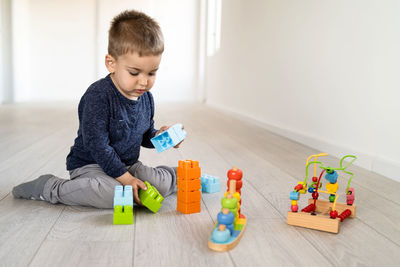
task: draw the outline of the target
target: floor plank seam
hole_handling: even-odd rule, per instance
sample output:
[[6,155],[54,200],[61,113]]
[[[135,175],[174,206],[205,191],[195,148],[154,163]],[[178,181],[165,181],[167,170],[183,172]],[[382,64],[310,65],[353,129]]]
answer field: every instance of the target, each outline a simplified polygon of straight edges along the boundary
[[0,202],[4,200],[8,195],[10,195],[11,192],[10,192],[8,193],[4,196],[4,197],[0,199]]
[[359,183],[355,182],[355,184],[356,184],[358,188],[359,187],[363,188],[365,190],[377,195],[383,199],[394,204],[395,205],[400,205],[400,202],[393,201],[393,199],[389,198],[388,199],[386,195],[382,195],[376,192],[370,190],[369,187],[364,187],[362,183]]
[[373,230],[374,232],[383,237],[387,240],[394,244],[395,246],[400,247],[400,244],[399,244],[395,241],[391,239],[384,234],[380,232],[376,229],[364,221],[357,217],[353,218],[359,221],[365,225],[369,228]]
[[206,203],[202,197],[201,200],[203,203],[205,207],[210,218],[213,223],[214,225],[215,223],[215,221],[212,216],[210,211],[207,206]]
[[65,205],[60,212],[58,216],[54,221],[54,222],[45,236],[35,252],[32,257],[28,264],[28,266],[30,266],[35,258],[38,252],[42,246],[43,244],[46,240],[49,234],[53,229],[55,225],[58,221],[64,211],[66,207]]
[[232,253],[233,253],[230,249],[228,252],[229,259],[230,258],[233,265],[234,267],[238,266],[235,264],[234,258],[233,260]]
[[45,134],[33,142],[27,145],[27,146],[20,150],[14,153],[15,154],[21,153],[23,151],[30,148],[31,147],[40,142],[60,132],[66,131],[64,130],[71,128],[69,127],[64,127],[62,128],[58,128],[58,129],[53,131],[50,133]]
[[[61,151],[66,147],[63,147],[50,154],[49,158],[37,167],[31,172],[32,174],[39,173],[40,170],[42,169],[51,162],[53,161],[54,157],[54,155],[58,154]],[[19,182],[20,183],[18,184],[27,182],[33,179],[35,179],[36,178],[29,175],[27,175],[26,178]]]
[[[50,162],[54,158],[53,155],[58,154],[58,153],[66,148],[70,147],[70,145],[66,145],[64,146],[60,146],[59,149],[56,150],[51,153],[48,160],[47,160],[42,164],[41,164],[37,170],[38,170],[43,167]],[[14,156],[19,154],[23,152],[25,150],[35,145],[35,143],[32,143],[26,147],[22,150],[18,152],[13,154]]]

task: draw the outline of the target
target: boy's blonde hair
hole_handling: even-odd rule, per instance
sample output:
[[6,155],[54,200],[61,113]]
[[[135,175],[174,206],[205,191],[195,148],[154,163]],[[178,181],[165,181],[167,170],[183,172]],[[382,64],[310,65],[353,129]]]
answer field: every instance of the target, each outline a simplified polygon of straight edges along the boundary
[[127,10],[118,15],[112,20],[109,32],[108,53],[116,59],[123,54],[137,52],[139,56],[156,55],[160,55],[164,50],[164,44],[162,32],[157,22],[145,14],[134,10]]

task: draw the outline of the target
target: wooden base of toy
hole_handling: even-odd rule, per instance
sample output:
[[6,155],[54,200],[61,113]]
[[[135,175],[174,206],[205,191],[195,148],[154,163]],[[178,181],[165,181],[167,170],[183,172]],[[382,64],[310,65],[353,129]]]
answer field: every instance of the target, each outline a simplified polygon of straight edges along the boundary
[[338,233],[339,229],[340,220],[339,218],[331,219],[329,215],[320,214],[314,215],[309,214],[311,213],[300,212],[296,212],[288,211],[287,218],[287,224],[295,226],[305,227],[306,228],[329,232],[334,233]]
[[[317,200],[316,203],[316,212],[325,213],[329,214],[330,210],[331,211],[333,205],[334,204],[326,200]],[[335,208],[338,212],[338,214],[342,213],[344,210],[349,209],[351,212],[350,218],[354,218],[356,215],[356,205],[348,205],[344,203],[339,203],[337,202],[335,206]],[[308,201],[308,204],[314,203],[314,201],[311,197]]]
[[[328,232],[335,233],[339,233],[340,223],[341,223],[340,218],[333,219],[329,217],[329,213],[332,207],[332,203],[328,201],[324,200],[317,200],[316,205],[316,215],[312,215],[311,213],[301,212],[296,212],[288,211],[287,218],[287,224],[297,226]],[[355,205],[349,205],[342,203],[336,203],[335,207],[339,214],[348,208],[353,213],[348,217],[353,218],[355,217],[356,207]],[[315,201],[313,199],[309,199],[309,205]]]
[[230,250],[234,248],[239,242],[243,235],[246,228],[247,220],[248,219],[246,219],[242,230],[241,230],[239,235],[232,241],[228,243],[216,243],[212,241],[211,240],[211,235],[208,243],[208,247],[212,250],[219,252],[225,252]]

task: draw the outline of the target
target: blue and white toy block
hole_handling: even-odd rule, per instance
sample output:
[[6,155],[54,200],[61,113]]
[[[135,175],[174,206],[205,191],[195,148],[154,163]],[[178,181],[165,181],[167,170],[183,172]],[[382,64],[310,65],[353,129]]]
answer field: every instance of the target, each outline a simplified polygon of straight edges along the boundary
[[187,133],[182,128],[182,124],[176,124],[172,126],[167,130],[152,138],[151,141],[158,153],[159,153],[170,148],[175,146],[179,143],[186,138]]
[[204,173],[201,177],[201,181],[202,191],[203,192],[211,193],[220,192],[220,179],[217,177],[205,174]]
[[133,206],[133,194],[132,187],[131,185],[127,185],[124,187],[121,185],[117,185],[119,186],[115,186],[114,195],[114,209],[116,205],[117,206]]

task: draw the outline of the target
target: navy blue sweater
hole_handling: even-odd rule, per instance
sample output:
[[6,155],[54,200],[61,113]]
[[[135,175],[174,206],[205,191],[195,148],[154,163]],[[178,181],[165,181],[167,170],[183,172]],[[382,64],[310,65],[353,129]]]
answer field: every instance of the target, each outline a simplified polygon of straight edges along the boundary
[[154,113],[154,104],[152,94],[148,91],[137,99],[139,100],[130,100],[122,95],[114,85],[109,75],[104,78],[92,84],[87,90],[81,99],[78,107],[79,119],[79,125],[78,134],[67,158],[67,170],[72,170],[88,164],[97,164],[110,176],[115,178],[120,176],[127,171],[126,167],[138,161],[141,145],[148,148],[154,148],[150,140],[155,134],[153,117]]

